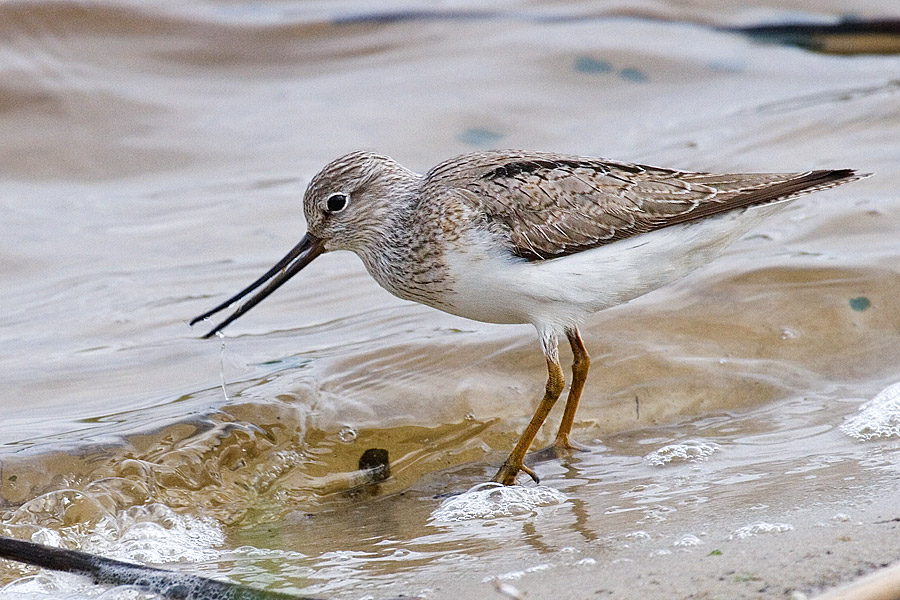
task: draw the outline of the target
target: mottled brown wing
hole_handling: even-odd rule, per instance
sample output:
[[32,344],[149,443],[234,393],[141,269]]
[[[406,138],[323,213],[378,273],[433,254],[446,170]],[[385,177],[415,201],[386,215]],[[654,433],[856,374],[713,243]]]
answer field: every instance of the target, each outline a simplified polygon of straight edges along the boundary
[[437,166],[428,174],[427,185],[438,184],[470,192],[466,194],[486,215],[491,227],[503,231],[510,241],[513,253],[529,260],[547,259],[567,255],[661,228],[748,206],[768,203],[835,186],[858,177],[852,170],[825,170],[802,173],[719,174],[686,172],[598,159],[539,153],[499,152],[481,152],[462,156]]

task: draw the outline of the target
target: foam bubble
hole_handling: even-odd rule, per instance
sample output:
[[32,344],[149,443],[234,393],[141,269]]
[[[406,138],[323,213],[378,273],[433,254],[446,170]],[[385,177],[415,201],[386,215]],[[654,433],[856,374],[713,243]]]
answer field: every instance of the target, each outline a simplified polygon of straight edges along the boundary
[[499,582],[520,579],[529,574],[544,571],[552,568],[553,565],[546,563],[541,563],[522,570],[513,571],[497,575],[488,576],[482,579],[482,583],[495,582]]
[[672,463],[678,463],[695,462],[707,458],[720,449],[720,447],[714,443],[695,440],[688,440],[681,443],[667,445],[652,452],[644,457],[645,461],[654,466],[663,466]]
[[848,418],[840,427],[841,431],[849,436],[859,440],[868,440],[877,438],[900,437],[900,381],[884,389],[872,399],[861,406],[857,415]]
[[199,562],[213,560],[219,557],[219,552],[213,548],[224,544],[224,534],[220,525],[212,519],[180,515],[166,507],[167,517],[162,524],[152,521],[139,521],[133,524],[124,531],[117,542],[106,553],[122,560],[133,562],[157,564],[172,562]]
[[678,548],[689,548],[701,545],[703,542],[700,538],[694,535],[690,534],[685,534],[675,541],[673,545]]
[[794,529],[793,525],[786,523],[771,523],[763,521],[759,521],[739,528],[730,536],[730,539],[743,539],[763,534],[783,533]]
[[46,573],[42,572],[37,575],[20,578],[0,588],[0,598],[14,600],[162,600],[161,595],[151,592],[143,591],[132,586],[118,586],[111,588],[94,584],[88,579],[82,576],[56,573]]
[[[27,527],[35,530],[29,536],[32,541],[56,547],[69,547],[123,561],[137,563],[161,564],[174,562],[193,563],[216,560],[222,554],[214,547],[223,545],[225,540],[222,528],[215,520],[180,514],[160,503],[132,507],[95,522],[103,526],[86,531],[70,527],[57,531],[43,524],[55,525],[59,519],[60,499],[82,499],[78,494],[52,492],[37,498],[17,514],[19,527]],[[109,588],[95,585],[87,578],[59,572],[41,571],[38,575],[22,577],[0,588],[0,599],[24,600],[53,598],[57,600],[85,600],[91,598],[106,600],[140,600],[161,597],[157,594],[126,585]]]
[[345,424],[338,433],[338,437],[340,441],[346,443],[350,443],[356,440],[358,436],[358,430],[351,426]]
[[487,482],[475,486],[464,493],[447,499],[432,513],[430,520],[434,522],[448,522],[532,515],[537,515],[540,507],[559,505],[567,501],[567,497],[556,489],[543,486],[530,487],[518,486],[506,486],[493,482]]
[[831,520],[835,522],[846,522],[850,520],[850,516],[845,513],[837,513],[831,517]]

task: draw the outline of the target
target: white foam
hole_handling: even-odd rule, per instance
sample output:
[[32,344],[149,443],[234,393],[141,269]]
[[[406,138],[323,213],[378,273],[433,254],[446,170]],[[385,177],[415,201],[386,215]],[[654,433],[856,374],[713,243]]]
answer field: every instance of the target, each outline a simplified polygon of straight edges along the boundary
[[685,534],[675,541],[673,545],[678,548],[689,548],[693,547],[698,546],[704,543],[700,538],[694,535],[690,534]]
[[479,484],[462,494],[445,499],[431,515],[430,522],[450,522],[508,517],[536,515],[541,507],[558,505],[567,501],[567,497],[556,489],[543,486],[530,487],[520,486],[506,486],[493,482]]
[[694,462],[706,459],[720,449],[718,445],[714,443],[695,440],[688,440],[681,443],[667,445],[648,454],[644,458],[645,461],[654,466],[663,466],[672,463],[681,463]]
[[482,583],[495,582],[499,582],[520,579],[529,574],[544,571],[553,568],[553,564],[541,563],[522,570],[518,570],[496,575],[488,576],[482,579]]
[[[57,547],[74,547],[90,553],[128,562],[158,564],[175,562],[190,563],[216,560],[222,555],[215,547],[223,545],[225,539],[223,529],[215,520],[182,515],[161,504],[153,504],[132,507],[114,514],[104,513],[103,518],[93,519],[94,528],[84,531],[74,528],[64,528],[61,532],[45,526],[55,524],[56,516],[67,501],[82,501],[82,496],[68,489],[41,495],[16,510],[16,525],[21,528],[33,528],[30,540]],[[10,599],[23,600],[52,598],[56,600],[84,600],[90,598],[106,600],[140,600],[160,597],[155,594],[138,590],[131,586],[118,586],[111,588],[93,585],[87,578],[64,573],[42,571],[38,575],[20,578],[0,589],[0,600]]]
[[525,598],[518,589],[508,583],[495,582],[495,588],[499,594],[515,600],[522,600]]
[[130,586],[119,586],[112,588],[94,584],[84,577],[72,575],[45,572],[37,575],[18,579],[0,588],[0,598],[18,600],[160,600],[161,596],[155,593],[145,592]]
[[159,600],[163,597],[158,594],[148,592],[144,592],[138,589],[127,586],[121,586],[106,591],[98,596],[96,600]]
[[[179,515],[167,507],[160,505],[152,505],[155,509],[151,511],[153,520],[144,520],[148,515],[138,515],[136,522],[127,527],[107,553],[125,561],[156,564],[172,562],[197,562],[215,560],[220,554],[214,547],[224,544],[224,534],[219,523],[210,518],[199,518],[186,515]],[[137,512],[148,507],[134,507],[125,513]],[[162,523],[156,520],[161,518]]]
[[850,516],[845,513],[837,513],[830,518],[834,522],[846,522],[850,520]]
[[878,438],[900,437],[900,381],[886,388],[869,401],[860,406],[859,413],[846,419],[845,423],[840,426],[841,431],[849,436],[859,440],[868,440]]
[[738,529],[731,535],[729,539],[743,539],[759,535],[766,534],[783,533],[794,529],[793,525],[786,523],[771,523],[763,521],[759,521],[745,526]]

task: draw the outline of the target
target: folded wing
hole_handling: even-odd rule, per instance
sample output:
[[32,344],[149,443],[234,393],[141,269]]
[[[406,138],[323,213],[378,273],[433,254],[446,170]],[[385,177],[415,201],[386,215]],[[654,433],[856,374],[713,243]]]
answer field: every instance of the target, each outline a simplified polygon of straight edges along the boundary
[[488,226],[507,235],[512,253],[529,260],[550,259],[575,253],[657,229],[744,207],[782,201],[815,191],[833,187],[860,177],[851,169],[825,170],[796,173],[720,174],[687,172],[599,159],[519,152],[482,152],[462,156],[437,166],[427,176],[426,185],[445,186],[457,189],[488,216]]

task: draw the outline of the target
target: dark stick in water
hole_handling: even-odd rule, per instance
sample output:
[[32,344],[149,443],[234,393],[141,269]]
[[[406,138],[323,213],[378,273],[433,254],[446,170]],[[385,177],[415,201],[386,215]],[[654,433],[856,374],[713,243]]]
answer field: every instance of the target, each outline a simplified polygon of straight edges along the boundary
[[50,547],[31,542],[0,536],[0,557],[44,568],[83,575],[90,578],[95,584],[115,585],[133,585],[145,591],[159,594],[165,598],[175,600],[315,600],[311,598],[254,589],[240,585],[172,571],[128,563],[83,552]]

